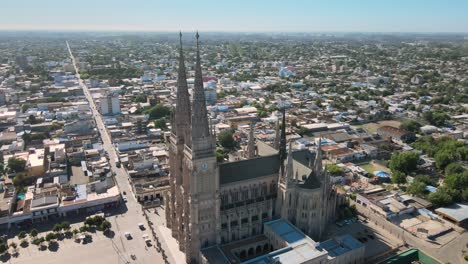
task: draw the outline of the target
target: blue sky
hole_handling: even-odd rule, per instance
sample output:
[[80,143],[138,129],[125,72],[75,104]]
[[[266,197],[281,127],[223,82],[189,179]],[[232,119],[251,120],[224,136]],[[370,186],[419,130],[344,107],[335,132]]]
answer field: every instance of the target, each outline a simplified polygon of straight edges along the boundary
[[434,32],[468,32],[468,0],[281,0],[163,0],[77,0],[73,1],[53,0],[5,0],[1,2],[0,29],[5,30],[28,29],[77,30],[174,31],[192,31],[197,29],[201,31],[282,32]]

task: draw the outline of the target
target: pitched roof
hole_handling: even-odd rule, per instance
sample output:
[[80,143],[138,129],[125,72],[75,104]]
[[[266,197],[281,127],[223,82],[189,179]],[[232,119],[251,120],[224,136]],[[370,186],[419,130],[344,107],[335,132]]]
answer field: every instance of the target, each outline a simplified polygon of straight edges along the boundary
[[268,156],[258,157],[253,159],[243,160],[227,163],[221,163],[219,166],[220,180],[220,184],[227,184],[239,181],[249,180],[251,179],[277,174],[279,170],[280,165],[280,161],[278,155],[272,155]]

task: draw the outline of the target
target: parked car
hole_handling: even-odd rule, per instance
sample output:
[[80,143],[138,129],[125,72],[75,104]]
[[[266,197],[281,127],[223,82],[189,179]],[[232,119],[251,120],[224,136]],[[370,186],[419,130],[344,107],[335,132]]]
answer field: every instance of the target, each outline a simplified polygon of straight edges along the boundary
[[126,232],[124,233],[125,237],[129,240],[132,239],[132,236],[130,232]]

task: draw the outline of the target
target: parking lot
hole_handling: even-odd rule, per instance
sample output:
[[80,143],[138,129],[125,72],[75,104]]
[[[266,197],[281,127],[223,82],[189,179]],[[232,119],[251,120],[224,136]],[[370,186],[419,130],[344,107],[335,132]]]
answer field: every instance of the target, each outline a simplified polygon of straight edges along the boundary
[[361,242],[365,245],[365,258],[367,259],[376,256],[381,255],[397,247],[398,247],[398,241],[392,239],[388,236],[379,232],[372,224],[361,221],[355,221],[354,223],[350,222],[340,227],[335,224],[331,229],[331,233],[329,234],[334,236],[339,235],[350,234]]
[[[57,241],[57,247],[39,250],[37,246],[30,243],[27,247],[18,246],[18,257],[6,256],[0,261],[14,263],[81,263],[85,264],[94,263],[112,264],[137,263],[164,263],[162,256],[156,249],[151,235],[146,227],[142,230],[138,224],[142,222],[145,227],[147,223],[142,214],[129,216],[125,203],[118,208],[104,211],[106,218],[112,224],[111,233],[104,235],[102,231],[92,230],[86,233],[91,236],[91,240],[87,244],[82,241],[77,241],[72,237],[62,239]],[[38,237],[43,237],[52,230],[53,225],[62,221],[69,221],[71,224],[71,230],[77,229],[82,226],[86,215],[80,215],[78,216],[66,217],[43,223],[34,224],[32,227],[36,228],[39,232]],[[20,241],[16,238],[10,238],[9,243],[14,242],[20,246]],[[18,234],[18,229],[10,231],[11,234]],[[124,233],[131,233],[131,237],[127,238]],[[152,241],[147,244],[147,240]]]

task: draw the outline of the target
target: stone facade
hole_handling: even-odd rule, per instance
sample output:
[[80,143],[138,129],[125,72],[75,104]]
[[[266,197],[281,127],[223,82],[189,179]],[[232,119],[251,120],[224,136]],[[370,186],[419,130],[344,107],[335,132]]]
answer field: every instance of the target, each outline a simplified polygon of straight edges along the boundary
[[181,42],[178,75],[177,99],[172,124],[172,131],[169,141],[170,189],[165,200],[167,225],[179,243],[180,250],[185,251],[187,262],[193,263],[200,261],[200,249],[253,237],[262,233],[264,222],[277,218],[285,218],[312,237],[320,238],[324,228],[334,214],[336,199],[328,175],[322,172],[321,154],[318,150],[313,167],[302,159],[310,152],[299,151],[293,152],[291,146],[286,153],[285,115],[283,111],[283,121],[278,151],[270,147],[268,154],[255,157],[256,147],[253,138],[253,131],[250,134],[248,159],[227,163],[218,163],[215,154],[215,138],[209,126],[203,85],[197,33],[197,55],[195,71],[195,81],[192,106],[189,97]]

